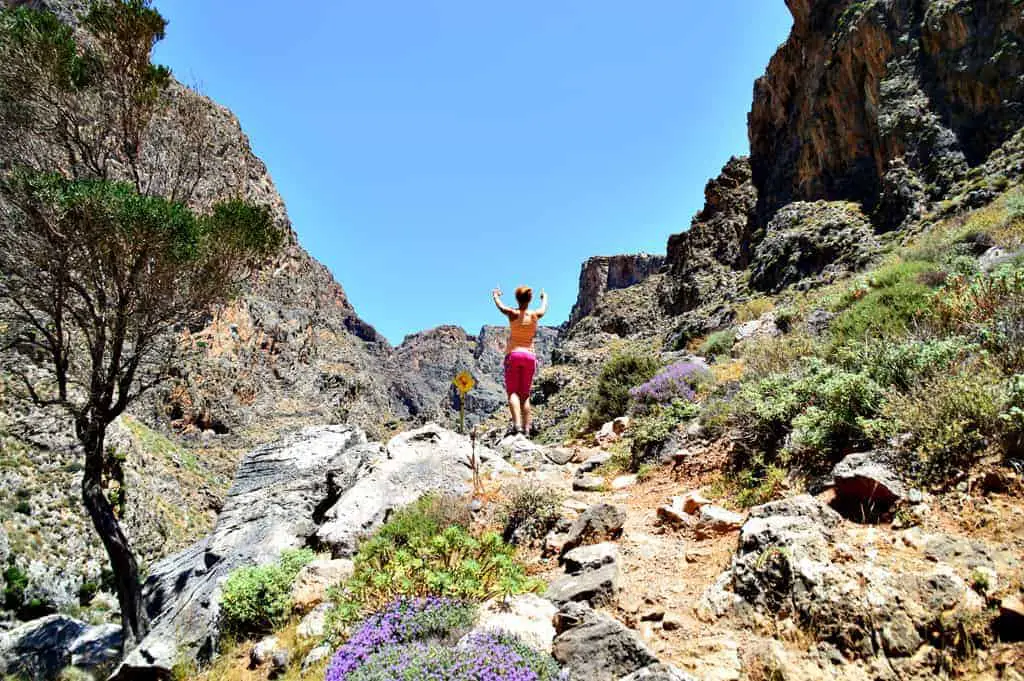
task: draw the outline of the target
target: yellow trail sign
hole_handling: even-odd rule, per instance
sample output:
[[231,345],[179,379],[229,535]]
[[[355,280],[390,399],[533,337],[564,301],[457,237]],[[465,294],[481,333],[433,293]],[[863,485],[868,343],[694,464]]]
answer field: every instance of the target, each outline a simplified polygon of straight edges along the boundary
[[463,371],[454,378],[453,383],[460,393],[464,395],[475,387],[475,382],[471,374],[467,371]]

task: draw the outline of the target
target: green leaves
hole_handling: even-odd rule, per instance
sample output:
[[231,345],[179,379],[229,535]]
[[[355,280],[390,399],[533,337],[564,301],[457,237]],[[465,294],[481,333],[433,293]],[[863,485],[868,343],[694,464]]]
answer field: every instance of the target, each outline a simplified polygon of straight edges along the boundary
[[401,596],[443,596],[472,601],[482,601],[498,595],[506,595],[538,589],[541,583],[529,578],[515,559],[514,550],[495,533],[489,532],[476,537],[461,525],[448,523],[444,513],[439,513],[437,498],[425,497],[411,506],[401,510],[372,537],[362,543],[354,559],[355,571],[352,577],[334,589],[333,600],[339,605],[332,618],[341,627]]
[[291,587],[299,571],[316,557],[310,549],[284,551],[277,564],[241,568],[232,572],[225,582],[220,606],[225,628],[232,633],[240,635],[269,632],[284,624],[291,612]]

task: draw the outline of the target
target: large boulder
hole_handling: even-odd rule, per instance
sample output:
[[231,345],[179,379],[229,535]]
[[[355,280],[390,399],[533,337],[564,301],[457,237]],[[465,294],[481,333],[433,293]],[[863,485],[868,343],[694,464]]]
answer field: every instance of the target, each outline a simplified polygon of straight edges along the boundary
[[626,517],[625,511],[617,506],[605,503],[599,503],[588,508],[577,519],[570,528],[561,549],[563,555],[575,548],[584,544],[597,543],[610,539],[618,538],[621,534]]
[[[381,454],[370,459],[358,477],[344,489],[335,503],[327,507],[323,515],[323,523],[316,532],[316,539],[321,545],[329,547],[337,557],[349,556],[355,553],[357,541],[384,522],[389,513],[414,501],[427,492],[460,495],[471,491],[472,472],[469,466],[472,450],[470,439],[432,423],[418,429],[402,433],[391,440]],[[481,471],[492,475],[514,474],[515,470],[494,451],[479,445],[474,448]]]
[[842,459],[832,470],[832,475],[836,493],[840,501],[850,505],[861,507],[871,506],[883,510],[907,496],[908,490],[906,486],[890,463],[885,452],[877,451],[871,451],[851,454]]
[[64,615],[50,615],[23,624],[9,631],[0,634],[0,675],[42,681],[53,679],[66,667],[72,665],[86,671],[107,665],[118,658],[121,644],[121,627],[114,625],[91,626]]
[[614,681],[659,662],[637,634],[609,616],[578,603],[568,603],[560,610],[556,619],[556,628],[558,632],[553,645],[553,657],[567,670],[569,681]]

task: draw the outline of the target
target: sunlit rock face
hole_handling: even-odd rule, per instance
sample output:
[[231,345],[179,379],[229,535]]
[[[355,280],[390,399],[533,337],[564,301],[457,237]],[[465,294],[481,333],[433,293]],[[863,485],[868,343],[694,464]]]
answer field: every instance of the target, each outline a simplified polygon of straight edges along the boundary
[[[1009,0],[970,1],[966,0],[864,0],[858,1],[786,0],[795,20],[791,35],[773,57],[764,76],[757,81],[749,124],[753,180],[759,194],[758,224],[766,225],[777,209],[795,200],[846,199],[863,203],[867,212],[874,210],[895,161],[899,160],[918,177],[932,200],[947,194],[953,185],[1014,135],[1024,122],[1024,82],[1019,78],[1024,62],[1022,25],[1024,21],[1019,5]],[[900,224],[889,216],[888,224]]]

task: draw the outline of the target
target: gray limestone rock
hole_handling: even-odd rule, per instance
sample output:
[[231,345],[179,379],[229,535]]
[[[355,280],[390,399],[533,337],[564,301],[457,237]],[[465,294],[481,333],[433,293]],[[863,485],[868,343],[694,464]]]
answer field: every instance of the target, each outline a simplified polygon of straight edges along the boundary
[[568,552],[561,558],[567,573],[574,574],[589,570],[594,570],[616,562],[618,557],[618,546],[609,542],[604,542],[597,544],[579,547]]
[[[207,658],[215,649],[220,633],[218,623],[220,583],[235,568],[275,561],[283,550],[318,543],[332,548],[336,554],[352,554],[357,540],[383,523],[391,511],[412,502],[425,493],[459,493],[468,491],[471,474],[467,461],[470,448],[469,439],[433,424],[394,437],[386,447],[368,442],[360,430],[346,426],[312,427],[289,435],[277,442],[256,449],[244,458],[212,534],[188,549],[154,565],[144,591],[153,624],[150,634],[127,657],[112,677],[117,681],[152,678],[184,660]],[[494,475],[514,470],[496,453],[478,446],[477,453],[484,471]]]
[[617,506],[605,503],[600,503],[590,507],[579,516],[567,532],[560,553],[564,555],[576,547],[590,543],[597,543],[610,539],[618,538],[621,534],[626,517],[625,511]]
[[873,504],[887,507],[907,496],[907,488],[890,464],[886,452],[876,450],[851,454],[842,459],[832,470],[832,475],[836,492],[841,501],[862,505]]
[[315,533],[321,510],[360,477],[373,450],[360,430],[345,426],[311,427],[254,450],[244,457],[213,533],[192,546],[153,565],[143,590],[152,623],[150,634],[128,655],[114,675],[114,679],[147,679],[166,672],[183,659],[206,659],[214,650],[220,634],[218,620],[221,581],[235,568],[275,561],[283,550],[305,546]]
[[[321,545],[330,547],[335,556],[349,556],[355,553],[357,541],[384,522],[390,512],[414,501],[425,493],[464,494],[470,491],[472,475],[469,465],[471,440],[432,423],[421,428],[403,433],[392,439],[381,454],[370,458],[360,476],[342,491],[334,504],[327,507],[323,515],[323,524],[316,530],[316,539]],[[515,470],[494,451],[479,445],[475,449],[481,470],[492,475],[514,474]]]
[[568,603],[560,611],[556,619],[556,628],[558,632],[553,645],[553,656],[568,673],[569,681],[614,681],[658,662],[636,633],[605,614],[578,603]]
[[619,571],[616,563],[609,563],[595,569],[584,570],[577,573],[564,575],[551,583],[544,597],[557,605],[561,605],[568,602],[586,602],[594,606],[606,605],[614,601],[618,582]]
[[23,676],[34,680],[43,681],[54,678],[70,661],[70,648],[88,628],[84,623],[62,615],[50,615],[21,625],[7,632],[0,633],[0,674],[16,677]]
[[578,469],[578,473],[589,473],[595,470],[609,461],[612,457],[611,453],[602,451],[591,456],[581,463]]
[[592,492],[603,491],[606,487],[604,477],[592,474],[582,474],[574,477],[573,482],[573,490],[578,491]]

